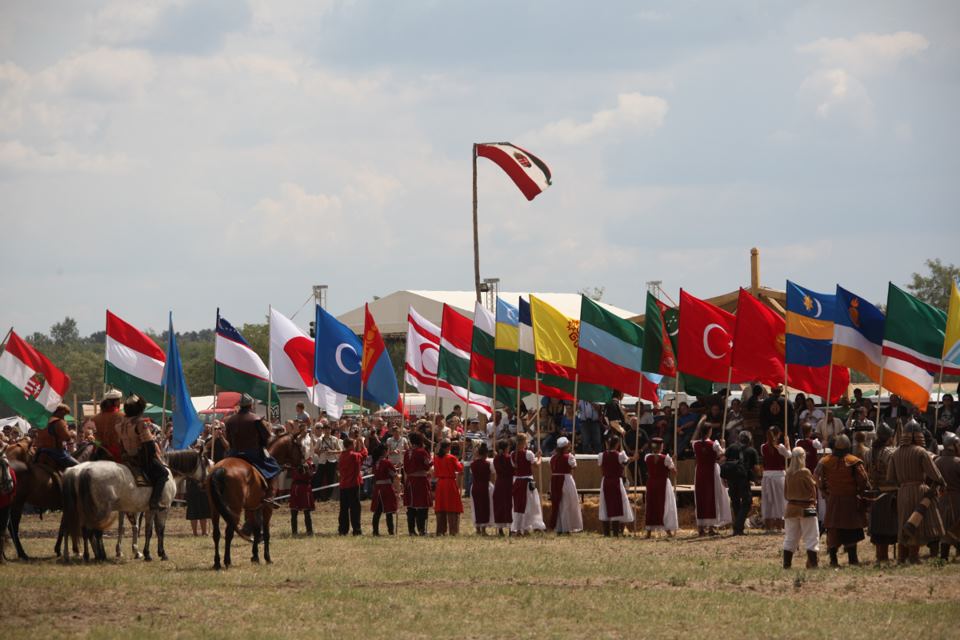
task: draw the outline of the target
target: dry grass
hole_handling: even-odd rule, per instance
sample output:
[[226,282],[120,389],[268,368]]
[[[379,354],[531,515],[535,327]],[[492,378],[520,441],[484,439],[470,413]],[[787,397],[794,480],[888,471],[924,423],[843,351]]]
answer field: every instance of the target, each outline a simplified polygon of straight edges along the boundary
[[[235,567],[220,573],[212,572],[212,541],[191,536],[182,510],[174,509],[168,529],[168,562],[121,561],[104,565],[58,565],[51,558],[55,521],[28,516],[24,522],[28,552],[43,559],[0,566],[0,625],[5,637],[24,637],[48,630],[57,636],[218,637],[433,637],[680,637],[802,637],[807,638],[960,637],[960,564],[926,563],[920,567],[855,568],[783,571],[779,566],[780,537],[755,534],[741,538],[697,539],[691,531],[682,531],[678,540],[609,539],[590,533],[572,537],[480,538],[468,531],[456,539],[338,538],[333,505],[326,505],[314,516],[320,536],[291,539],[286,509],[274,519],[273,565],[250,565],[248,545],[235,546]],[[862,545],[864,563],[873,560],[870,545]],[[369,512],[364,512],[364,527],[369,532]]]

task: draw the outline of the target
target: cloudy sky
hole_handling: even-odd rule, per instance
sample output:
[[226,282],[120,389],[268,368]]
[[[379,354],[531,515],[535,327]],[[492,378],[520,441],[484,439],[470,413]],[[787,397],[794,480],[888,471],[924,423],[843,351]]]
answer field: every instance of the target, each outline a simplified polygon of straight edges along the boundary
[[555,185],[530,204],[494,164],[480,160],[481,271],[509,290],[568,291],[603,285],[606,302],[640,310],[645,280],[661,280],[675,298],[679,286],[706,298],[748,283],[749,247],[762,248],[762,283],[781,289],[787,276],[812,289],[831,290],[836,282],[880,302],[888,280],[904,284],[928,257],[960,259],[957,218],[960,81],[960,6],[955,2],[813,2],[740,0],[728,2],[311,1],[307,2],[159,0],[151,3],[15,0],[0,5],[0,223],[4,247],[0,273],[0,329],[43,330],[69,313],[85,334],[103,328],[105,306],[141,327],[162,328],[172,308],[178,330],[212,327],[216,306],[234,323],[263,321],[269,303],[290,315],[309,296],[311,284],[329,284],[329,308],[336,314],[398,289],[472,289],[470,154],[472,142],[508,140],[532,150],[552,167]]

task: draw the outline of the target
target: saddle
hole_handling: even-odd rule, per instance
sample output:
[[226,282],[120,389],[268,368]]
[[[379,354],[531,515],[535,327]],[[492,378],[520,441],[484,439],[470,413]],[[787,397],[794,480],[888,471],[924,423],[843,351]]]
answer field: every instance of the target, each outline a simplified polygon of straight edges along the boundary
[[130,462],[125,460],[121,463],[129,469],[135,481],[135,485],[138,487],[152,487],[153,485],[145,475],[140,467],[136,466]]

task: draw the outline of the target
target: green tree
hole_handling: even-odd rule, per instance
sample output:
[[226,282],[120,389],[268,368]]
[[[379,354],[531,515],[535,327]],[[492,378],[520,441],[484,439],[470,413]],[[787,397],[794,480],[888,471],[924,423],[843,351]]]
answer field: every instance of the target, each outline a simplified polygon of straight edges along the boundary
[[597,302],[600,302],[605,292],[605,287],[590,286],[592,287],[585,287],[579,290],[579,293]]
[[927,276],[917,273],[912,273],[912,281],[906,288],[914,295],[924,301],[940,309],[947,310],[952,279],[960,277],[960,268],[952,264],[944,264],[939,258],[926,260],[925,264],[930,272]]
[[80,338],[76,320],[68,316],[63,321],[55,324],[51,328],[50,335],[54,343],[59,346],[78,342]]

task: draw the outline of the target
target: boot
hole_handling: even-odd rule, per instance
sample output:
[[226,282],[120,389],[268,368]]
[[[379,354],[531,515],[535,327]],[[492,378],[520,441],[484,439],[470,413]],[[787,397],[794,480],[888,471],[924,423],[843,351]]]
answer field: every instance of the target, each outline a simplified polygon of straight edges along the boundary
[[876,550],[876,562],[878,563],[885,562],[889,561],[889,545],[885,544],[875,544]]
[[610,521],[601,521],[602,528],[602,532],[605,537],[610,537],[611,533],[610,528],[611,530]]
[[412,536],[416,535],[416,518],[414,510],[409,507],[406,512],[407,519],[408,531],[409,535]]
[[790,569],[792,566],[792,559],[795,552],[784,550],[783,553],[783,569]]
[[935,541],[928,543],[929,558],[935,558],[938,556],[939,546],[939,541]]
[[153,485],[149,503],[150,509],[156,511],[161,509],[160,502],[165,485],[165,482],[158,482]]
[[296,537],[298,533],[298,522],[297,511],[291,510],[290,514],[292,535],[294,537]]
[[902,544],[897,544],[897,552],[898,564],[903,564],[907,562],[909,553],[907,546]]
[[428,509],[423,508],[417,510],[417,518],[416,516],[418,534],[421,536],[426,536],[426,526],[428,515]]
[[828,550],[830,561],[830,567],[839,567],[838,556],[838,548],[828,548]]
[[909,556],[909,560],[910,564],[920,564],[919,549],[919,545],[913,545],[908,547]]
[[381,512],[378,511],[374,513],[372,523],[373,536],[377,537],[380,536],[380,531],[379,526],[380,522]]
[[818,552],[809,550],[805,553],[807,554],[807,558],[806,569],[818,569]]
[[391,536],[395,535],[394,518],[392,513],[387,513],[386,518],[388,533]]
[[852,546],[844,547],[848,557],[848,565],[853,566],[859,565],[857,550],[856,544]]
[[314,534],[312,523],[312,519],[310,511],[305,511],[304,516],[306,535],[312,537]]

